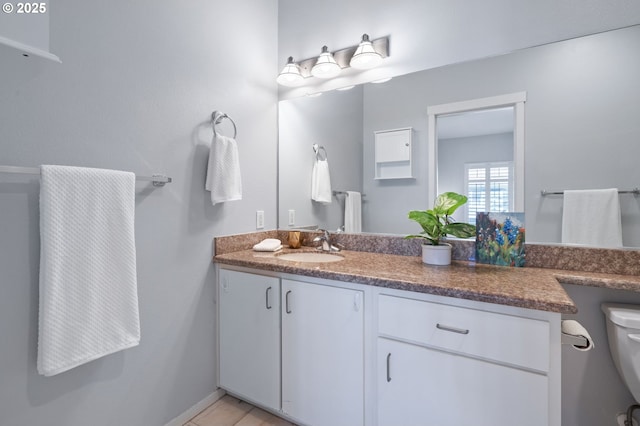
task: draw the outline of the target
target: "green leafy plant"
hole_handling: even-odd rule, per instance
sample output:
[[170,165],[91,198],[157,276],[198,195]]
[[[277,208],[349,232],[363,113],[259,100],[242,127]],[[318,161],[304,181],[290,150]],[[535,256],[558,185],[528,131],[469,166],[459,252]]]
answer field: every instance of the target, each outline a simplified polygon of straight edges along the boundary
[[427,240],[432,245],[441,245],[441,238],[451,235],[460,238],[467,238],[475,236],[476,229],[474,225],[461,222],[455,222],[451,216],[458,208],[466,203],[468,199],[466,196],[453,192],[446,192],[441,194],[436,199],[432,210],[421,211],[416,210],[408,212],[408,218],[415,221],[422,226],[423,232],[415,235],[409,235],[405,238],[422,238]]

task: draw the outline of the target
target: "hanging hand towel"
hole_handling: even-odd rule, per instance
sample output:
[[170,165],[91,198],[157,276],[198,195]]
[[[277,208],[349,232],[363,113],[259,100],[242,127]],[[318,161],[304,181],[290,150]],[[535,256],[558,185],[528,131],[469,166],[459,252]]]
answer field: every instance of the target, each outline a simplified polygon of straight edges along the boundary
[[622,247],[621,217],[618,190],[614,189],[584,190],[564,190],[564,198],[562,224],[562,243],[587,245],[610,248]]
[[136,273],[136,258],[134,234],[135,177],[133,173],[119,171],[58,166],[41,166],[40,231],[41,237],[39,323],[37,366],[39,374],[52,376],[101,357],[139,344],[140,334]]
[[227,201],[242,200],[242,189],[239,156],[237,145],[235,139],[218,134],[214,132],[214,136],[211,145],[205,186],[206,190],[211,191],[211,200],[213,205]]
[[358,233],[362,232],[361,215],[361,195],[359,192],[351,191],[346,191],[347,193],[345,200],[345,226],[344,231],[350,233]]
[[330,204],[332,201],[332,193],[328,161],[318,159],[313,163],[312,176],[312,184],[311,197],[313,201],[325,204]]

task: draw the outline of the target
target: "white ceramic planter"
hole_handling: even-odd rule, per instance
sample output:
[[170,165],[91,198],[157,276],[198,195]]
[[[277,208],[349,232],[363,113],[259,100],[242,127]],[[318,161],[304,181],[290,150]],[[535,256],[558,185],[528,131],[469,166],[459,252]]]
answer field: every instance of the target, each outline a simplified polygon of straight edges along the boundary
[[422,244],[422,259],[423,263],[433,265],[449,265],[451,262],[451,256],[452,246],[447,243],[442,243],[439,245]]

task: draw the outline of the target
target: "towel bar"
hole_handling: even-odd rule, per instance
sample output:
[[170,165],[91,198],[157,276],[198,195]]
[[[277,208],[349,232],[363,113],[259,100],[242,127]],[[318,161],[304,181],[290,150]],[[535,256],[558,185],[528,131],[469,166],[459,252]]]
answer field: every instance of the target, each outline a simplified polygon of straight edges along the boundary
[[[542,196],[553,195],[564,195],[564,191],[553,191],[541,190],[540,193]],[[619,195],[620,194],[633,194],[640,195],[640,188],[635,188],[631,190],[618,190]]]
[[[6,166],[0,166],[0,173],[22,174],[33,175],[40,175],[40,169],[37,167],[28,167]],[[151,181],[153,185],[161,187],[168,183],[172,183],[172,178],[162,175],[144,176],[140,176],[136,175],[136,180],[143,181]]]
[[213,111],[212,115],[212,125],[214,133],[216,133],[215,128],[215,126],[221,123],[223,119],[227,119],[232,123],[234,131],[234,134],[233,139],[235,139],[237,135],[237,130],[236,125],[232,118],[228,116],[228,114],[218,111]]
[[[347,196],[348,194],[348,192],[346,191],[339,191],[336,190],[332,191],[332,193],[334,196],[343,195]],[[361,197],[365,197],[365,194],[361,194]]]
[[[313,144],[312,147],[318,161],[319,160],[324,161],[328,160],[328,155],[326,150],[325,147],[317,144]],[[321,157],[321,151],[324,152],[324,160]]]

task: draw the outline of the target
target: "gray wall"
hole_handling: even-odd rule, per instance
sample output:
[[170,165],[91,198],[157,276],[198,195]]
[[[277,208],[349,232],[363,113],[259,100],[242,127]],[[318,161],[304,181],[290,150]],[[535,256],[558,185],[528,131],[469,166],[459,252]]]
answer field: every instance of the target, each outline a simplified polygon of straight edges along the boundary
[[362,73],[343,72],[340,78],[326,80],[312,79],[300,88],[280,87],[280,99],[302,96],[307,91],[329,90],[348,85],[376,80],[381,77],[402,75],[407,73],[509,52],[519,49],[640,23],[640,2],[627,1],[591,0],[536,1],[528,0],[486,0],[479,2],[464,0],[439,1],[435,0],[326,0],[314,2],[295,0],[279,0],[279,62],[283,67],[289,55],[299,60],[318,56],[322,45],[327,45],[331,51],[356,45],[364,32],[374,38],[390,36],[390,55],[381,67]]
[[484,135],[458,138],[438,139],[438,192],[451,191],[462,193],[466,192],[464,186],[465,164],[472,163],[513,161],[513,133],[499,133],[501,134]]
[[[280,102],[279,111],[279,157],[279,228],[284,229],[314,225],[319,225],[329,230],[335,230],[344,224],[344,196],[332,197],[332,204],[326,205],[311,201],[311,172],[315,158],[312,148],[313,143],[324,146],[328,154],[332,189],[339,191],[362,191],[362,135],[363,87],[359,86],[351,90],[328,92],[319,97],[308,97]],[[288,209],[295,210],[296,218],[294,227],[288,225]]]
[[[255,210],[265,210],[267,230],[276,226],[277,120],[277,0],[201,1],[103,1],[60,0],[50,3],[51,50],[64,61],[60,64],[29,58],[3,47],[0,51],[0,165],[35,166],[46,163],[130,170],[140,174],[167,173],[175,182],[159,190],[137,183],[136,228],[139,297],[142,335],[140,346],[99,359],[48,379],[36,373],[39,244],[38,179],[4,174],[0,179],[0,424],[9,426],[56,425],[67,426],[162,425],[212,393],[216,387],[214,276],[211,261],[213,236],[255,230]],[[244,191],[243,200],[212,206],[203,188],[211,131],[208,120],[212,109],[227,111],[237,124]]]
[[[513,133],[504,133],[457,138],[439,139],[437,152],[438,160],[438,193],[449,191],[457,192],[463,194],[467,192],[465,186],[465,163],[502,162],[513,161]],[[454,215],[456,220],[466,220],[468,213],[468,204],[464,204]]]
[[[425,208],[432,203],[427,198],[427,106],[524,91],[528,92],[525,110],[525,209],[528,240],[538,242],[559,242],[561,234],[562,197],[540,197],[540,190],[584,189],[617,187],[623,189],[634,188],[640,180],[640,169],[634,165],[640,155],[640,125],[637,119],[640,114],[640,87],[635,82],[640,74],[640,56],[636,54],[640,40],[640,26],[516,52],[510,54],[402,76],[382,85],[365,85],[363,190],[369,195],[363,214],[367,232],[411,233],[414,228],[405,217],[408,210]],[[386,182],[373,181],[373,132],[382,128],[414,127],[414,152],[416,179],[412,181]],[[640,247],[640,203],[633,195],[621,195],[624,246]],[[378,227],[392,222],[389,216],[396,219],[394,229]]]

